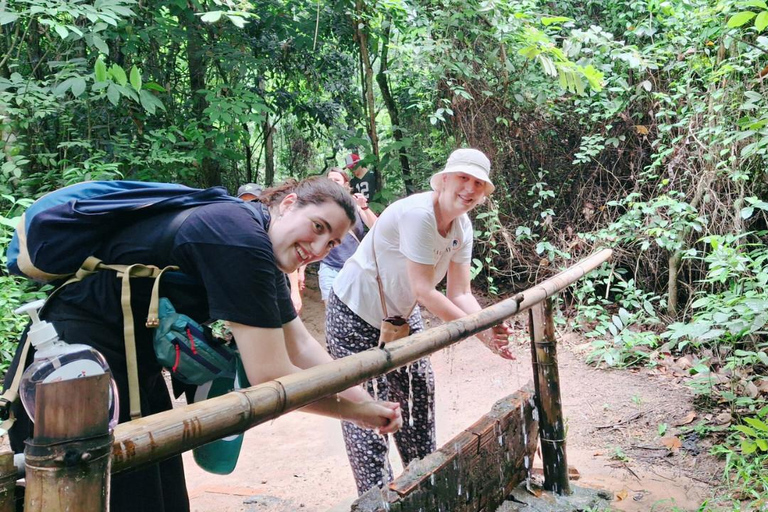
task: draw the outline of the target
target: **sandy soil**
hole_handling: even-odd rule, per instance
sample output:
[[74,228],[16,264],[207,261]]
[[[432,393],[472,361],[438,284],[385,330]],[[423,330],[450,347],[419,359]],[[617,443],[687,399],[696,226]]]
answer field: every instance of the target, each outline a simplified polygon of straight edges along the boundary
[[[606,489],[614,495],[613,509],[629,511],[695,510],[711,493],[721,468],[697,439],[678,436],[683,424],[694,425],[700,420],[693,414],[692,395],[684,385],[668,377],[645,371],[601,371],[585,365],[577,349],[579,341],[564,335],[559,351],[559,361],[568,444],[568,461],[582,476],[576,485]],[[247,512],[346,511],[356,496],[354,483],[346,458],[339,422],[331,419],[295,412],[247,432],[237,469],[227,477],[205,473],[196,466],[190,454],[184,456],[193,511]],[[529,345],[522,340],[516,349],[517,361],[509,362],[493,355],[473,337],[432,357],[437,381],[437,443],[441,446],[488,411],[494,402],[525,385],[532,377]],[[324,311],[315,284],[310,281],[301,315],[311,332],[323,340]],[[393,448],[391,456],[396,474],[403,469]],[[659,435],[660,424],[668,425],[664,440]],[[521,324],[520,340],[527,339]]]

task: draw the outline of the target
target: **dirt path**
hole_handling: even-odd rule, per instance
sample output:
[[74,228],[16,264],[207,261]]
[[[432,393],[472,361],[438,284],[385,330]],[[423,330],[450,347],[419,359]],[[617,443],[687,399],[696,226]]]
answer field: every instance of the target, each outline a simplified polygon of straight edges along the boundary
[[[663,442],[659,435],[660,425],[667,424],[665,436],[679,433],[678,423],[691,423],[691,393],[682,385],[664,376],[652,376],[648,372],[604,371],[588,367],[571,349],[566,335],[560,348],[559,361],[568,439],[568,463],[580,472],[581,478],[576,485],[606,489],[615,495],[613,506],[616,510],[633,511],[695,510],[712,493],[710,484],[718,479],[719,466],[693,438],[677,440],[686,442],[681,449],[671,437]],[[196,466],[190,454],[184,454],[193,512],[234,512],[345,511],[355,496],[355,487],[347,462],[338,421],[298,412],[250,430],[246,435],[238,467],[230,476],[219,476],[205,473]],[[521,343],[516,350],[518,361],[509,362],[495,356],[473,338],[431,357],[437,380],[437,425],[438,447],[445,443],[488,411],[494,402],[526,384],[532,376],[528,344]],[[322,339],[324,308],[316,290],[308,287],[302,316],[311,331]],[[391,456],[396,474],[402,469],[394,449]]]

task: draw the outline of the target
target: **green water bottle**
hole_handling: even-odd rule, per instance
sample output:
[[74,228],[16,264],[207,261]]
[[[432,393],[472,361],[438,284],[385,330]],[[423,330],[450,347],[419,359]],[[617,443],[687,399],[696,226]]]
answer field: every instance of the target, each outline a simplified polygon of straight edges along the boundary
[[[229,474],[235,469],[243,441],[244,434],[240,433],[222,438],[193,449],[193,457],[198,466],[208,472],[223,475]],[[226,394],[234,390],[250,387],[241,361],[238,356],[235,376],[222,376],[197,387],[194,396],[194,403]]]

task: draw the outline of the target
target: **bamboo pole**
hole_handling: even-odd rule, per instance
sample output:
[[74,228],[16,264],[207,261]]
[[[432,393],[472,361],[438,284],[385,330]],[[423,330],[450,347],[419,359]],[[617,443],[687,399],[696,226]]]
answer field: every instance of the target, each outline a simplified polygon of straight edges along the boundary
[[0,512],[15,512],[16,508],[15,499],[15,495],[17,474],[17,470],[14,464],[14,453],[10,450],[0,454]]
[[539,418],[539,434],[544,476],[544,488],[561,495],[567,495],[571,493],[568,477],[565,431],[564,427],[560,389],[560,382],[557,361],[555,332],[552,311],[552,298],[547,298],[544,302],[536,305],[529,310],[531,347],[535,388],[535,400]]
[[112,439],[109,433],[109,374],[98,375],[37,385],[34,438],[26,442],[25,456],[26,462],[26,486],[24,511],[29,512],[102,512],[107,511],[107,501],[110,473],[110,462]]
[[159,461],[222,437],[238,433],[382,374],[419,359],[490,327],[519,312],[529,308],[570,285],[609,259],[613,251],[605,249],[581,261],[559,274],[511,298],[502,301],[481,311],[389,344],[382,349],[375,348],[246,389],[235,391],[226,395],[125,423],[116,427],[113,449],[113,473],[129,470]]

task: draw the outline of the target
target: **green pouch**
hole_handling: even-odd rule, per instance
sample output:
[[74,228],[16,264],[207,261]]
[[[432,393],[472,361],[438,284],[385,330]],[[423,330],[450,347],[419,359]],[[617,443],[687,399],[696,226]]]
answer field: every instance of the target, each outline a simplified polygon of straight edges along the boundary
[[[198,466],[207,472],[224,475],[229,474],[235,469],[243,441],[244,434],[241,433],[225,437],[193,449],[193,457]],[[219,377],[198,387],[194,394],[193,403],[223,395],[231,391],[251,386],[245,375],[243,365],[238,356],[235,375]]]
[[219,376],[234,375],[236,367],[236,351],[222,340],[215,338],[203,327],[188,316],[177,313],[168,298],[160,298],[158,312],[159,324],[154,333],[154,350],[159,363],[170,370],[173,377],[186,384],[199,385],[212,381]]

